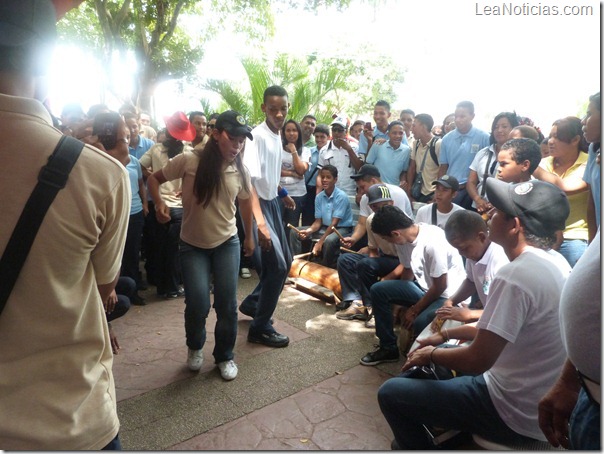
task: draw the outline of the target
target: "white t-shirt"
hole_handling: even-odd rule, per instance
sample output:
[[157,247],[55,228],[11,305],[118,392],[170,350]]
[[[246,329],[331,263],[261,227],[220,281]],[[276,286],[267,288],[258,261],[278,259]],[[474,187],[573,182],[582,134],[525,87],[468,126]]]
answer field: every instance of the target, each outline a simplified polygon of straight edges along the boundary
[[[389,189],[395,206],[401,209],[406,215],[412,219],[414,219],[412,207],[408,197],[406,193],[403,189],[396,185],[385,183],[380,183],[386,185]],[[370,207],[368,202],[368,198],[365,193],[361,198],[359,204],[360,209],[359,216],[369,217],[373,212]],[[354,180],[350,180],[354,183]]]
[[[306,186],[304,176],[299,178],[291,176],[280,177],[280,185],[287,190],[290,196],[304,196],[306,193]],[[281,160],[282,158],[282,169],[284,170],[295,171],[293,163],[293,156],[289,152],[282,150]],[[303,162],[310,162],[311,153],[309,148],[303,146],[300,158]]]
[[570,360],[582,373],[598,383],[601,376],[601,276],[600,253],[600,229],[583,255],[576,264],[562,291],[560,306],[560,321],[564,346]]
[[520,256],[500,269],[492,283],[483,314],[477,323],[477,327],[495,333],[508,341],[495,363],[484,375],[491,399],[501,418],[513,430],[520,434],[540,440],[546,440],[538,425],[538,403],[557,379],[566,357],[561,338],[559,320],[559,302],[562,288],[571,270],[569,265],[556,258],[557,252],[549,253],[533,247],[527,246]]
[[265,200],[271,200],[277,197],[277,193],[280,179],[281,168],[282,144],[280,135],[272,132],[269,128],[266,121],[256,127],[251,131],[254,140],[246,139],[246,144],[243,161],[249,171],[252,183],[259,197]]
[[[356,182],[349,177],[355,174],[355,170],[350,159],[349,153],[342,148],[335,147],[332,141],[330,141],[328,147],[321,150],[318,163],[320,168],[328,164],[334,165],[338,170],[338,178],[336,186],[345,192],[349,196],[356,196]],[[350,141],[349,143],[351,147],[358,157],[358,146]]]
[[450,245],[446,239],[444,231],[438,227],[427,224],[420,223],[418,236],[414,242],[396,246],[397,253],[400,263],[406,268],[412,270],[418,283],[425,292],[432,286],[434,278],[447,274],[447,288],[440,296],[447,298],[454,294],[466,278],[462,259],[457,250]]
[[[421,223],[432,224],[432,203],[423,206],[418,209],[415,219],[416,223]],[[447,213],[442,213],[437,208],[437,212],[436,219],[437,223],[436,225],[442,229],[444,229],[447,221],[451,215],[455,212],[460,210],[464,210],[464,208],[458,205],[453,203],[452,209]]]
[[466,276],[468,280],[474,283],[483,307],[486,307],[490,286],[493,280],[500,268],[509,263],[509,260],[503,248],[497,243],[491,242],[481,259],[477,262],[470,259],[466,259]]

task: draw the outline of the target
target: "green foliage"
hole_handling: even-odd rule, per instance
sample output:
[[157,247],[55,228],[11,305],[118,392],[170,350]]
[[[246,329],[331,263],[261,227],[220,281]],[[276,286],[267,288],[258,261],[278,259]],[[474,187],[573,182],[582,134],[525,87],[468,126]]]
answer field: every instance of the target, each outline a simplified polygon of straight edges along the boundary
[[305,60],[280,53],[273,61],[250,58],[240,60],[247,76],[246,87],[241,89],[235,84],[217,80],[209,80],[202,84],[205,88],[219,94],[228,108],[240,111],[253,125],[264,121],[264,115],[261,110],[264,89],[272,85],[281,85],[288,91],[290,104],[289,117],[299,120],[305,115],[310,113],[316,116],[319,123],[331,123],[333,114],[344,112],[350,117],[370,113],[377,99],[387,99],[390,103],[396,100],[394,85],[403,81],[403,73],[388,57],[377,57],[365,59],[362,66],[349,59],[321,59],[312,54]]

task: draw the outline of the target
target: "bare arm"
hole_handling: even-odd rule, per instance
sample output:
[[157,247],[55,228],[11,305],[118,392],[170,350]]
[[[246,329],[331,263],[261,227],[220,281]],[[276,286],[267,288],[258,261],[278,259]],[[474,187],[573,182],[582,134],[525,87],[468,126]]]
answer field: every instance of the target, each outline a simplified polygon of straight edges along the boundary
[[492,205],[479,194],[477,188],[479,180],[478,173],[474,170],[470,170],[468,178],[466,185],[466,189],[468,194],[475,203],[477,211],[480,213],[486,212],[492,208]]
[[449,165],[447,164],[442,164],[439,166],[438,177],[439,178],[440,178],[447,173],[447,172]]
[[557,175],[548,171],[541,167],[537,167],[537,169],[533,172],[533,176],[538,179],[555,185],[564,191],[568,196],[580,193],[588,190],[588,184],[583,180],[574,178],[571,180],[564,180]]
[[409,354],[407,360],[402,370],[406,370],[415,365],[429,365],[431,360],[435,363],[451,369],[474,375],[482,374],[491,368],[501,353],[507,342],[504,338],[490,331],[482,329],[478,329],[475,339],[469,346],[449,349],[438,349],[438,351],[433,351],[438,347],[430,346],[420,348]]
[[106,308],[107,302],[117,283],[119,278],[119,272],[111,283],[103,284],[98,284],[97,287],[104,307]]
[[255,246],[254,237],[252,232],[253,230],[253,219],[252,200],[251,196],[246,199],[238,198],[239,209],[244,228],[245,233],[244,246],[243,244],[244,251],[244,255],[247,257],[251,256],[254,250]]
[[433,278],[432,284],[421,298],[406,311],[403,323],[405,328],[410,329],[417,316],[424,310],[446,290],[447,286],[447,273],[445,273],[440,276]]

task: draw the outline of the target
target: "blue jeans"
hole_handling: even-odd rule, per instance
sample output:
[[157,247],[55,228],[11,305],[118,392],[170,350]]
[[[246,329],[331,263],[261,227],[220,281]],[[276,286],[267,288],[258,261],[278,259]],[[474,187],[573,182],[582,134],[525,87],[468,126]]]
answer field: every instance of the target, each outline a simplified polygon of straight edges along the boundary
[[569,436],[572,450],[601,450],[601,442],[600,435],[601,431],[600,418],[600,407],[590,401],[588,396],[584,389],[581,388],[577,402],[570,419],[570,425]]
[[[376,327],[376,334],[380,341],[381,348],[391,349],[398,348],[396,342],[396,337],[393,327],[393,317],[391,304],[395,304],[409,307],[416,303],[426,293],[415,281],[405,280],[389,280],[376,283],[371,287],[370,292]],[[413,331],[416,336],[420,334],[424,328],[430,324],[434,317],[436,310],[443,305],[445,298],[441,297],[436,299],[418,315],[413,323]]]
[[498,443],[507,443],[527,441],[526,437],[515,432],[503,422],[492,402],[483,375],[458,377],[448,380],[435,380],[395,377],[388,380],[378,389],[378,400],[380,408],[391,428],[401,450],[435,449],[422,425],[457,430],[477,434]]
[[378,278],[385,276],[397,267],[399,263],[399,258],[390,256],[371,257],[364,255],[350,253],[340,254],[337,263],[337,269],[342,289],[343,301],[350,301],[362,299],[364,306],[372,307],[370,289],[374,284],[378,282]]
[[290,268],[292,259],[281,216],[280,203],[278,199],[266,200],[259,198],[260,204],[271,239],[272,245],[270,251],[262,251],[258,244],[257,228],[255,222],[253,232],[256,244],[253,256],[255,268],[259,274],[259,282],[253,291],[243,301],[241,306],[247,312],[255,313],[255,317],[250,326],[249,333],[256,335],[275,332],[270,321],[276,307]]
[[186,306],[184,314],[187,347],[196,351],[202,348],[206,340],[206,322],[210,309],[210,286],[213,274],[214,284],[214,307],[217,318],[215,330],[215,344],[213,355],[216,363],[230,360],[234,358],[233,350],[235,345],[237,333],[237,289],[240,253],[240,245],[238,236],[234,235],[222,244],[212,249],[201,249],[180,241],[180,257],[185,293],[185,302]]
[[587,248],[587,243],[585,240],[573,239],[567,239],[569,240],[564,240],[561,244],[558,252],[565,257],[565,259],[569,262],[570,266],[574,268],[575,265]]
[[108,443],[105,447],[102,448],[102,450],[122,450],[122,447],[121,442],[119,438],[119,432],[112,441]]

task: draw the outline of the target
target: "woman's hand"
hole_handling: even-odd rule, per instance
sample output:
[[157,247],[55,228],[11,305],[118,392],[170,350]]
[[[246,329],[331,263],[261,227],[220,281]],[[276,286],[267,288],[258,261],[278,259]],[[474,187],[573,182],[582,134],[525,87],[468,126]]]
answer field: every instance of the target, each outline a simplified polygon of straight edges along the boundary
[[288,143],[285,147],[285,151],[286,151],[293,155],[293,154],[297,154],[297,151],[295,145],[292,143]]

